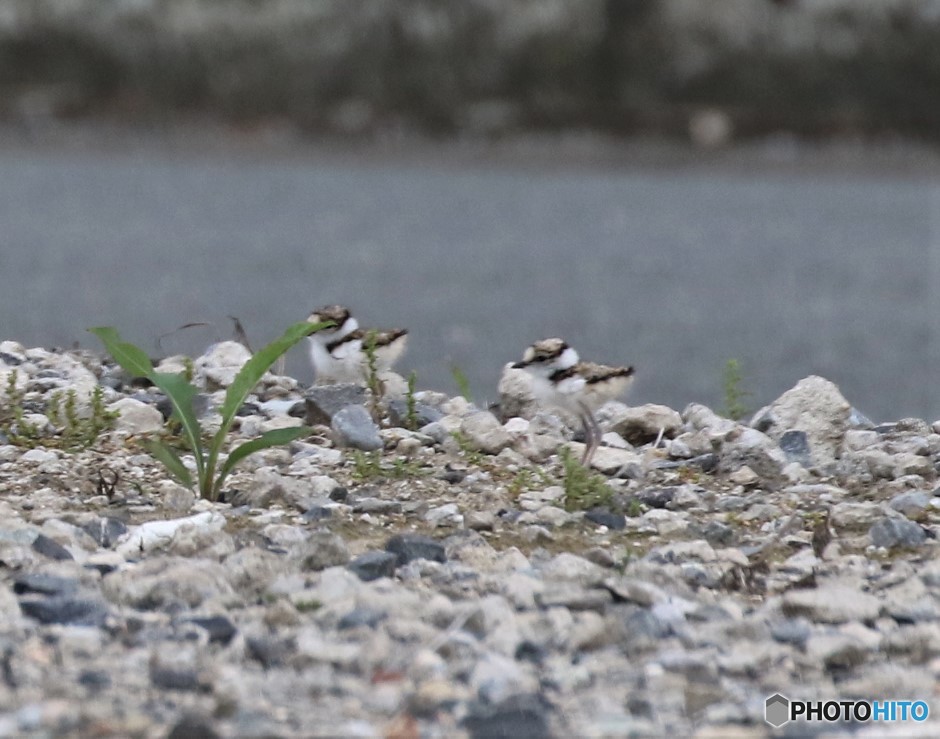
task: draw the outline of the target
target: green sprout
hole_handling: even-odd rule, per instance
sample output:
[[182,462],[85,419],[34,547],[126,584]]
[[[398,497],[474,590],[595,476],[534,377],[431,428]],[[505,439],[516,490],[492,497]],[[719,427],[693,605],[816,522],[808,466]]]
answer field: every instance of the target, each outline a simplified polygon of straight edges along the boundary
[[[110,326],[88,329],[100,339],[116,362],[131,375],[147,378],[167,395],[173,407],[173,416],[179,421],[183,435],[195,458],[197,491],[205,500],[218,501],[225,480],[236,464],[254,452],[288,443],[310,432],[306,427],[274,429],[233,449],[221,466],[219,458],[228,433],[237,412],[247,396],[277,359],[302,339],[332,324],[303,322],[288,327],[283,335],[260,350],[245,363],[227,390],[220,412],[222,419],[221,427],[207,442],[203,443],[203,433],[193,408],[193,400],[198,391],[183,375],[156,372],[147,354],[137,346],[123,341],[116,330]],[[164,442],[154,439],[148,445],[149,452],[182,484],[193,488],[192,475],[177,453]]]
[[467,401],[472,402],[472,397],[470,383],[466,375],[460,367],[455,363],[450,366],[452,376],[458,389],[459,395],[463,396]]
[[408,430],[415,431],[419,428],[419,421],[417,411],[417,402],[415,396],[416,391],[417,373],[413,370],[409,375],[407,383],[406,406],[405,426]]
[[748,414],[748,409],[743,400],[753,393],[741,388],[743,379],[739,361],[735,359],[729,359],[724,367],[722,378],[724,393],[724,415],[733,420],[739,420]]
[[609,507],[613,498],[613,492],[607,484],[604,476],[593,473],[578,461],[567,446],[563,446],[559,453],[562,463],[564,475],[563,485],[565,493],[565,501],[564,506],[567,511],[587,510],[597,507]]

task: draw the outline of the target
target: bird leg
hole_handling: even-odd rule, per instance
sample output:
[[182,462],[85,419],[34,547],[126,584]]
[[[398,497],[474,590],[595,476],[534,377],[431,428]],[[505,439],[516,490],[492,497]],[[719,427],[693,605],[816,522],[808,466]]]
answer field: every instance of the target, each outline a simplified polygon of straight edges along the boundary
[[583,402],[578,402],[581,412],[581,419],[585,436],[585,450],[581,460],[582,465],[588,468],[593,455],[600,443],[602,434],[600,427],[589,408]]

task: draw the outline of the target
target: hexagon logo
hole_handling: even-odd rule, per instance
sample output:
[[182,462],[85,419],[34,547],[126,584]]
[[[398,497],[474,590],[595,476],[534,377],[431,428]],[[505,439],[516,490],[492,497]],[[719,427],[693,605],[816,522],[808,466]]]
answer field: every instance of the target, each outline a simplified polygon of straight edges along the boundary
[[765,721],[774,727],[779,728],[789,722],[789,699],[778,693],[767,698],[765,702]]

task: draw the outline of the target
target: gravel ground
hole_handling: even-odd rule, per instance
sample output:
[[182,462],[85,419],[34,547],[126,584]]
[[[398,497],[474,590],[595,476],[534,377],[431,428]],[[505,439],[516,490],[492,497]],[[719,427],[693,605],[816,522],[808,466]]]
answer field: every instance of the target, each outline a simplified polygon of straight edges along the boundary
[[[499,408],[479,409],[466,399],[425,391],[415,395],[418,430],[408,430],[404,382],[389,374],[380,404],[355,385],[304,388],[291,377],[266,375],[239,413],[231,442],[305,421],[314,425],[301,441],[250,456],[228,480],[222,502],[200,501],[145,452],[146,435],[165,431],[165,399],[96,355],[31,349],[0,342],[0,388],[15,387],[17,419],[8,396],[0,404],[0,563],[0,736],[374,736],[378,737],[635,736],[761,737],[774,733],[764,721],[765,698],[779,692],[793,700],[933,700],[940,673],[940,561],[936,556],[940,500],[935,494],[940,427],[915,418],[879,427],[858,414],[830,381],[809,376],[747,421],[731,421],[696,403],[682,409],[609,403],[597,413],[605,436],[588,473],[565,457],[582,449],[567,421],[534,406],[524,374],[507,368],[501,376]],[[247,353],[240,345],[222,342],[192,362],[206,429],[220,423],[216,409]],[[75,390],[77,416],[86,415],[95,387],[118,419],[86,449],[67,451],[70,425],[48,406],[54,394]],[[887,724],[790,723],[785,735],[936,736],[933,718]],[[162,369],[182,368],[181,358],[168,358]]]

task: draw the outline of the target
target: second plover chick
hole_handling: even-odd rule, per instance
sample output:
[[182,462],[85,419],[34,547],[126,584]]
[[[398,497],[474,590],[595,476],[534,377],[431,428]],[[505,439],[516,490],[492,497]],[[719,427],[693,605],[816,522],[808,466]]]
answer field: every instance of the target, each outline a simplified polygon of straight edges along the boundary
[[626,392],[634,380],[634,367],[615,367],[581,361],[576,351],[559,337],[539,340],[526,349],[522,360],[513,364],[513,368],[526,370],[533,377],[532,392],[537,402],[557,407],[575,414],[582,420],[586,443],[582,464],[588,465],[601,440],[601,430],[593,414],[595,409]]
[[366,381],[368,373],[368,355],[365,347],[368,341],[374,342],[377,372],[388,371],[404,352],[407,344],[407,329],[380,330],[362,329],[347,307],[337,305],[323,306],[311,313],[307,320],[312,323],[331,322],[334,326],[317,332],[309,337],[311,362],[315,372],[315,379],[318,384],[339,383],[353,383],[360,384]]

